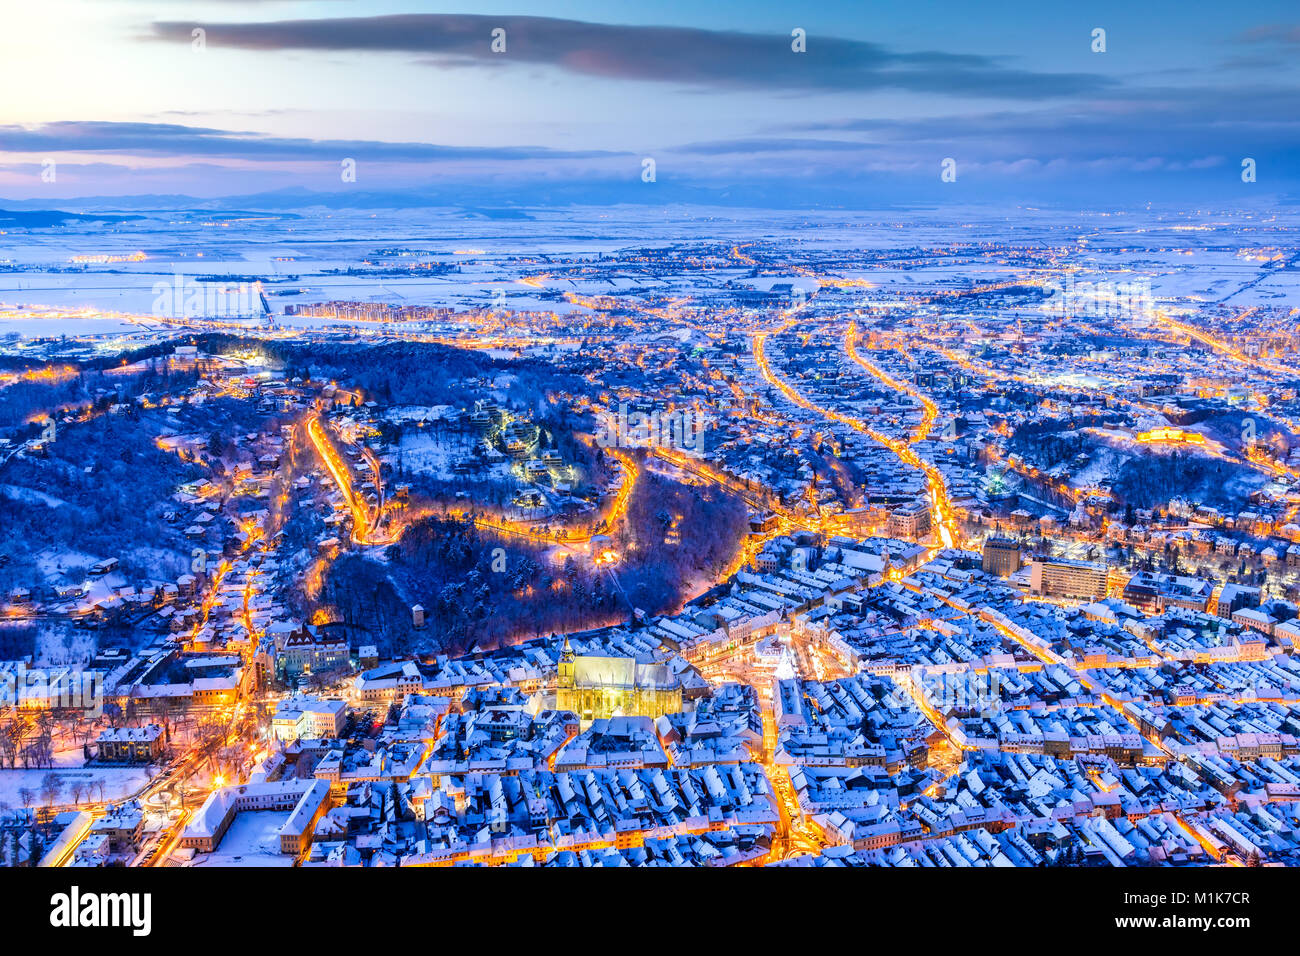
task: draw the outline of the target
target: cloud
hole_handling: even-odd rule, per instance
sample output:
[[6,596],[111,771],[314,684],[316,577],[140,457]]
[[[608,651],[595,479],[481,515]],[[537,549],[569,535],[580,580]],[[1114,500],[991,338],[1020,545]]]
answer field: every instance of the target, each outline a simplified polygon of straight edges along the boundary
[[277,137],[254,133],[162,123],[89,121],[59,121],[32,126],[0,125],[0,151],[26,153],[63,152],[100,152],[137,155],[194,156],[277,161],[349,157],[394,162],[422,162],[443,160],[502,161],[593,159],[628,154],[599,150],[563,150],[531,146],[452,146],[412,142],[400,143],[366,140],[321,140]]
[[[1093,92],[1113,87],[1116,81],[1097,74],[1041,72],[1014,67],[1000,57],[930,51],[896,52],[873,42],[809,34],[806,53],[793,53],[789,34],[760,34],[679,27],[606,24],[544,17],[455,14],[407,14],[382,16],[229,23],[155,21],[150,39],[190,43],[193,28],[204,27],[209,51],[225,47],[259,51],[387,52],[413,54],[440,66],[500,67],[511,64],[543,65],[576,75],[726,89],[856,92],[887,89],[955,96],[1035,100]],[[492,30],[505,29],[506,53],[492,52]]]
[[793,134],[850,136],[856,134],[875,146],[918,150],[961,149],[978,156],[1049,156],[1085,160],[1119,156],[1174,156],[1190,164],[1207,156],[1272,154],[1282,158],[1300,154],[1300,118],[1294,112],[1297,90],[1284,86],[1238,88],[1176,88],[1135,91],[1079,102],[1068,107],[986,111],[946,116],[893,119],[862,117],[779,125],[770,129],[789,141],[799,142]]
[[831,140],[815,138],[792,138],[744,138],[691,143],[671,148],[670,152],[685,155],[713,155],[800,152],[860,152],[879,148],[875,144],[849,140]]
[[1300,25],[1269,24],[1253,28],[1245,32],[1238,37],[1239,42],[1254,43],[1271,43],[1300,44]]

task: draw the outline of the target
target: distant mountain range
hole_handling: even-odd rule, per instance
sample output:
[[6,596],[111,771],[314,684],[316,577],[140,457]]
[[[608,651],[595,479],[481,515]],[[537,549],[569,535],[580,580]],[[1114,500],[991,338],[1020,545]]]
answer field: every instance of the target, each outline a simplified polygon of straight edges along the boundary
[[[532,208],[631,204],[646,205],[683,204],[785,209],[810,207],[812,199],[829,200],[832,195],[763,186],[715,188],[665,182],[647,183],[632,181],[595,181],[531,186],[509,185],[441,184],[382,190],[364,190],[353,187],[329,191],[315,191],[299,187],[243,195],[209,198],[172,194],[79,197],[59,201],[60,205],[79,210],[183,210],[236,212],[249,210],[274,211],[316,208],[349,209],[453,208],[462,210],[467,217],[497,219],[526,217],[524,210]],[[8,210],[49,210],[50,199],[0,200]],[[879,208],[880,201],[861,206]]]
[[0,228],[8,227],[21,228],[47,228],[75,222],[118,222],[143,219],[144,216],[102,213],[84,214],[59,210],[39,209],[0,209]]
[[1015,214],[1018,206],[1069,210],[1139,208],[1148,202],[1185,206],[1194,199],[1213,203],[1215,208],[1244,207],[1257,202],[1287,206],[1300,204],[1300,198],[1288,195],[1243,194],[1240,201],[1139,193],[1125,201],[1084,188],[1064,192],[1051,202],[1039,196],[1021,196],[976,184],[959,188],[937,182],[930,185],[870,179],[847,183],[759,182],[709,186],[664,180],[653,183],[622,179],[559,183],[517,184],[436,183],[425,186],[365,190],[352,186],[323,192],[300,187],[225,197],[198,197],[180,194],[154,194],[77,197],[55,201],[70,212],[50,209],[51,199],[0,200],[0,226],[43,228],[76,221],[108,221],[141,218],[129,214],[178,210],[232,218],[274,213],[284,216],[310,209],[345,210],[418,209],[434,208],[457,211],[467,219],[507,220],[532,218],[537,210],[624,205],[727,207],[797,212],[801,210],[898,211],[966,206],[998,206],[1007,214]]

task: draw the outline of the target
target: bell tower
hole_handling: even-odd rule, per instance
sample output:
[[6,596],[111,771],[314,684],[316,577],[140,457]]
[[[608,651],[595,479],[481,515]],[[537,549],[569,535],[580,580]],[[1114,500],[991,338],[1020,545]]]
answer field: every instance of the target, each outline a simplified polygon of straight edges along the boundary
[[558,664],[557,687],[566,689],[573,688],[575,676],[575,658],[568,638],[566,635]]

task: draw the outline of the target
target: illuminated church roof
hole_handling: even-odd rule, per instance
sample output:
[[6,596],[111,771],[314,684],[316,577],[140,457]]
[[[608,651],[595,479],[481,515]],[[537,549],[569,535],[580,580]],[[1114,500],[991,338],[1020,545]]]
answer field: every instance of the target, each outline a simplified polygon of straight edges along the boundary
[[669,690],[679,688],[680,682],[666,665],[657,663],[642,663],[631,657],[616,657],[580,655],[574,657],[574,685],[578,687],[599,687],[653,690]]

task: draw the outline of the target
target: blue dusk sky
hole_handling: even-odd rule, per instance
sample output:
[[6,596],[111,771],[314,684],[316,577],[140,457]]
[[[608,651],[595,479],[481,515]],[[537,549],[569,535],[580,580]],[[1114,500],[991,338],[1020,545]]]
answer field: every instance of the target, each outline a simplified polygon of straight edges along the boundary
[[[657,187],[661,198],[791,204],[890,202],[959,189],[965,198],[1121,205],[1150,200],[1195,203],[1268,196],[1285,203],[1300,195],[1300,9],[1293,0],[1053,3],[834,0],[820,3],[554,0],[497,4],[338,0],[45,0],[6,5],[0,39],[0,197],[19,200],[154,194],[245,196],[280,190],[461,193],[503,201],[571,201],[584,195],[613,201]],[[956,161],[957,184],[939,182],[944,159]],[[1241,183],[1241,162],[1256,161],[1257,183]],[[806,53],[791,50],[796,27],[806,34]],[[655,161],[655,184],[641,181],[646,159]],[[340,167],[351,158],[357,181],[343,182]],[[1105,30],[1105,52],[1093,52],[1096,28]],[[505,30],[505,51],[492,50],[496,29]]]

